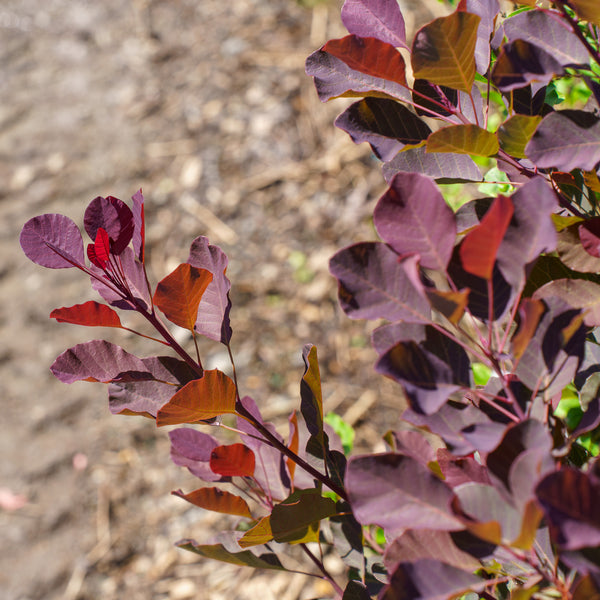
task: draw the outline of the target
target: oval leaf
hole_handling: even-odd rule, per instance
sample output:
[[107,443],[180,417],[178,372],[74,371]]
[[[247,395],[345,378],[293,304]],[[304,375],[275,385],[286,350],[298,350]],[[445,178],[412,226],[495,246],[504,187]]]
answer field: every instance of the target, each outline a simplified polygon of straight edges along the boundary
[[20,235],[20,244],[26,256],[35,263],[48,268],[58,268],[83,267],[85,263],[83,241],[80,230],[74,222],[66,216],[58,214],[45,214],[30,219],[24,226]]
[[472,124],[468,125],[456,125],[442,128],[428,136],[426,148],[428,153],[438,152],[443,153],[454,153],[488,157],[497,154],[499,148],[499,144],[496,135],[481,128],[475,125]]
[[446,86],[469,93],[473,85],[476,71],[475,54],[478,26],[481,20],[479,16],[464,12],[455,12],[448,16],[436,19],[420,29],[415,36],[412,48],[412,62],[414,78],[426,79],[433,83]]
[[251,449],[241,443],[237,443],[230,445],[222,445],[213,449],[210,456],[210,467],[213,472],[220,475],[229,477],[234,476],[244,477],[246,476],[250,477],[254,474],[255,466],[255,455]]
[[542,119],[542,116],[534,116],[515,114],[504,122],[500,127],[498,131],[498,137],[501,148],[510,155],[516,158],[525,158],[525,148]]
[[212,418],[227,413],[235,413],[236,390],[234,382],[223,372],[216,370],[205,370],[202,378],[193,380],[180,389],[157,413],[157,426],[191,423]]
[[205,290],[213,279],[212,273],[205,269],[194,267],[188,263],[182,263],[174,271],[159,282],[154,295],[154,302],[170,321],[183,328],[193,331],[197,318],[199,305]]
[[249,506],[241,497],[215,487],[205,488],[201,488],[187,494],[185,494],[180,490],[171,493],[203,509],[221,513],[245,517],[252,518]]
[[97,326],[123,328],[119,316],[114,310],[107,306],[94,301],[89,301],[82,304],[78,304],[70,307],[64,307],[52,310],[49,318],[55,318],[58,322],[62,322],[87,326]]
[[362,37],[373,37],[396,47],[406,47],[406,38],[405,23],[398,4],[387,0],[346,0],[341,11],[341,19],[349,33]]

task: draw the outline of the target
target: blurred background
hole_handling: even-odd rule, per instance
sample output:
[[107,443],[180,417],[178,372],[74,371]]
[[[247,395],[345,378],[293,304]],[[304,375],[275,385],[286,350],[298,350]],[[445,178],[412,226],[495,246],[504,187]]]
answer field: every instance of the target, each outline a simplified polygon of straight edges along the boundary
[[[300,575],[258,572],[202,559],[172,547],[176,540],[189,536],[203,542],[229,523],[169,495],[172,490],[197,488],[194,478],[170,461],[167,431],[142,418],[110,416],[105,385],[82,383],[67,386],[55,380],[47,369],[57,355],[70,346],[94,338],[106,338],[141,356],[159,352],[156,347],[124,332],[59,324],[47,317],[52,309],[96,298],[85,275],[75,270],[46,270],[29,262],[20,251],[17,238],[24,221],[41,213],[64,213],[81,225],[86,204],[96,196],[114,195],[127,201],[141,187],[146,199],[148,262],[155,283],[186,258],[193,238],[203,234],[229,254],[232,291],[233,345],[242,392],[255,398],[264,415],[287,431],[287,415],[298,406],[303,344],[310,342],[318,346],[326,411],[335,411],[357,430],[356,451],[381,447],[381,435],[398,424],[399,390],[375,374],[366,323],[349,321],[338,308],[335,283],[327,271],[328,258],[345,244],[375,237],[369,218],[374,204],[385,188],[378,164],[366,145],[356,146],[332,124],[345,100],[322,106],[304,69],[305,58],[329,39],[346,35],[339,16],[342,1],[248,0],[0,0],[0,336],[1,449],[0,486],[0,599],[5,600],[118,600],[235,599],[290,600],[326,596],[331,590],[319,580]],[[404,0],[403,11],[410,31],[444,8],[435,0]],[[204,366],[227,368],[227,355],[218,344],[203,343]]]

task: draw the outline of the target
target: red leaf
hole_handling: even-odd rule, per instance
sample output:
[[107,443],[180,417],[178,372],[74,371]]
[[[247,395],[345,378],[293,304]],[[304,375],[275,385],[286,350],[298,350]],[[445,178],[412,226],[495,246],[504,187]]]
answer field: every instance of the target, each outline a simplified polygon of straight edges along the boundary
[[118,315],[113,309],[106,305],[93,301],[89,301],[82,304],[78,304],[70,307],[64,307],[52,310],[49,318],[54,318],[59,322],[63,322],[88,326],[97,326],[123,328]]
[[253,475],[255,468],[255,455],[251,449],[240,442],[235,444],[218,446],[212,450],[210,458],[210,468],[215,473],[224,476],[237,476],[244,477]]
[[177,392],[173,396],[157,413],[157,426],[192,423],[216,417],[222,414],[235,412],[236,391],[234,382],[223,372],[216,370],[205,370],[202,378],[193,380],[188,383]]
[[199,304],[203,294],[213,278],[212,273],[205,269],[194,267],[188,263],[182,263],[173,272],[165,277],[158,285],[154,297],[154,302],[170,321],[181,327],[192,331],[196,322]]
[[494,201],[477,227],[464,238],[459,250],[460,256],[464,270],[479,277],[490,280],[492,276],[493,269],[496,259],[497,252],[514,212],[514,206],[510,197],[498,196]]
[[204,509],[227,514],[251,518],[253,518],[248,505],[241,497],[215,487],[201,488],[187,494],[180,491],[174,491],[172,494]]
[[327,42],[322,50],[341,60],[352,69],[377,78],[393,81],[401,85],[406,86],[405,64],[401,54],[391,45],[374,38],[362,38],[355,35],[350,35],[343,38]]

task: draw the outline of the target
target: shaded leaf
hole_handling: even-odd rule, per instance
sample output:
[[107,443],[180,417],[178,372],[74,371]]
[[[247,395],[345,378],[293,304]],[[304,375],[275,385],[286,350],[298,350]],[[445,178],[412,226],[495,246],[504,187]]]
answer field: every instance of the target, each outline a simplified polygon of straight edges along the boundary
[[107,306],[94,301],[89,301],[82,304],[78,304],[70,307],[64,307],[53,310],[50,314],[50,318],[55,318],[58,322],[62,322],[87,326],[97,326],[123,328],[119,316],[114,310]]
[[256,569],[265,569],[286,570],[281,564],[277,556],[272,553],[264,553],[258,556],[248,550],[234,553],[226,550],[223,544],[199,544],[193,540],[183,540],[177,543],[178,547],[195,553],[207,558],[242,566],[249,566]]
[[383,243],[373,242],[363,242],[343,249],[332,257],[329,264],[332,275],[338,279],[338,292],[341,306],[349,317],[355,319],[371,319],[384,318],[391,321],[404,320],[410,322],[427,322],[431,316],[428,302],[416,285],[420,285],[416,271],[415,257],[400,259],[396,253]]
[[234,382],[226,375],[218,370],[205,370],[202,378],[192,380],[180,389],[157,413],[157,426],[172,425],[184,423],[192,423],[212,418],[227,413],[235,413],[236,390]]
[[538,115],[532,116],[519,114],[515,114],[505,121],[500,127],[498,131],[498,137],[501,148],[510,155],[516,158],[525,158],[525,147],[531,138],[542,118]]
[[344,25],[350,33],[362,37],[373,37],[396,47],[406,47],[406,36],[404,20],[397,3],[384,0],[345,0],[341,13],[341,18]]
[[322,47],[322,51],[341,60],[353,70],[375,78],[394,82],[402,86],[406,86],[405,65],[403,57],[393,46],[373,37],[359,37],[355,35],[350,35],[343,38],[329,41]]
[[426,467],[410,457],[398,454],[388,453],[384,454],[358,456],[350,459],[346,476],[346,485],[354,515],[362,525],[377,524],[385,529],[387,535],[394,537],[401,534],[405,528],[420,529],[458,530],[465,526],[452,514],[450,506],[453,495],[451,490]]
[[182,263],[171,273],[161,280],[157,286],[153,299],[154,303],[165,315],[170,321],[181,327],[192,331],[196,323],[201,298],[213,277],[211,272],[205,269],[194,267],[188,263]]
[[492,276],[497,253],[514,211],[514,206],[510,197],[498,196],[494,201],[477,227],[464,238],[459,248],[459,253],[464,270],[473,275],[490,280]]
[[474,53],[477,39],[477,29],[481,19],[478,15],[462,12],[455,12],[448,16],[436,19],[423,27],[416,33],[413,43],[411,56],[414,78],[426,79],[435,84],[443,85],[469,93],[473,85],[476,69]]
[[432,308],[447,318],[453,325],[457,325],[463,315],[468,304],[469,294],[470,291],[467,289],[454,292],[452,291],[442,291],[435,289],[428,289],[426,292]]
[[562,16],[556,12],[533,10],[518,13],[504,20],[503,25],[504,33],[510,42],[520,39],[540,47],[548,53],[563,66],[570,65],[581,65],[589,63],[589,54],[584,45],[576,35],[569,29]]
[[346,586],[343,593],[342,600],[370,600],[371,596],[368,591],[366,586],[362,582],[354,580],[350,580]]
[[344,563],[348,566],[356,569],[361,576],[364,574],[365,566],[365,559],[363,549],[363,534],[362,527],[354,517],[348,503],[342,501],[338,501],[337,506],[338,513],[330,518],[330,526],[333,538],[333,544],[338,554]]
[[49,268],[58,268],[83,267],[85,262],[83,242],[80,230],[72,220],[65,216],[58,214],[45,214],[33,218],[26,222],[20,234],[20,244],[26,256],[36,264]]
[[302,355],[305,368],[300,386],[301,398],[301,411],[310,435],[309,439],[306,445],[306,451],[320,460],[325,460],[327,451],[327,440],[323,430],[323,410],[320,374],[317,355],[317,350],[315,346],[308,344],[303,349]]
[[203,509],[221,513],[251,518],[253,518],[248,505],[241,497],[215,487],[204,487],[196,490],[185,495],[181,490],[171,493]]
[[217,474],[227,477],[235,476],[246,477],[250,477],[254,474],[255,466],[255,456],[252,450],[243,444],[237,442],[236,444],[216,446],[211,452],[209,465],[212,471]]
[[499,147],[498,140],[496,135],[472,124],[465,125],[461,124],[444,127],[434,132],[428,137],[426,148],[428,153],[452,153],[473,155],[480,156],[492,156],[498,153]]
[[169,432],[169,436],[171,444],[170,456],[175,465],[186,467],[194,475],[205,481],[210,482],[223,480],[221,476],[212,471],[210,467],[210,457],[213,449],[217,447],[219,443],[213,436],[191,428],[179,428]]
[[415,79],[413,84],[412,95],[413,100],[417,105],[415,108],[417,114],[423,116],[431,116],[432,111],[438,115],[447,116],[454,114],[458,103],[458,92],[451,88],[434,84],[427,80],[423,79]]
[[426,124],[407,108],[394,100],[384,98],[370,97],[353,104],[336,119],[335,125],[348,133],[355,143],[368,142],[378,158],[384,161],[390,160],[405,144],[414,144],[426,139],[431,130]]
[[282,502],[273,507],[270,519],[271,530],[275,541],[281,543],[300,543],[316,541],[318,537],[319,521],[337,513],[335,502],[330,498],[322,497],[319,490],[315,489],[307,490],[297,490]]
[[509,43],[503,45],[492,70],[492,81],[499,90],[504,92],[526,86],[533,82],[548,84],[557,74],[562,74],[564,69],[554,55],[535,45],[521,39],[517,39]]
[[524,298],[519,307],[519,327],[517,331],[513,336],[511,342],[511,346],[513,354],[516,359],[520,358],[535,333],[540,320],[546,308],[542,301],[529,298]]
[[389,183],[395,174],[400,172],[413,173],[420,173],[431,177],[440,183],[457,183],[471,181],[482,181],[482,176],[478,167],[468,155],[444,153],[427,153],[425,146],[403,150],[383,166],[383,175]]
[[532,297],[538,299],[542,299],[550,297],[556,297],[562,299],[573,307],[581,309],[585,325],[592,327],[600,326],[600,285],[591,281],[587,281],[580,279],[558,279],[545,284],[536,290]]
[[555,111],[544,117],[525,149],[526,156],[539,168],[545,168],[554,167],[562,171],[568,172],[576,168],[591,171],[600,160],[600,120],[596,119],[595,122],[584,127],[579,125],[561,111]]
[[416,173],[399,173],[393,178],[387,191],[378,201],[373,214],[374,224],[380,237],[400,255],[416,252],[420,258],[420,264],[424,267],[438,270],[444,272],[452,254],[456,235],[455,215],[445,201],[440,191],[430,178]]

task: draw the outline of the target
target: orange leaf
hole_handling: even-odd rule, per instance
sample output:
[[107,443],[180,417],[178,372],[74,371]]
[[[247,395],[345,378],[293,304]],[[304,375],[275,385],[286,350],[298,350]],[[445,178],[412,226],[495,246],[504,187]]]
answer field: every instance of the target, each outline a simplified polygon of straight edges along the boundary
[[199,507],[216,512],[245,517],[253,518],[248,505],[241,497],[215,487],[200,488],[185,495],[181,490],[172,492],[172,494],[181,498]]
[[405,64],[401,54],[392,45],[374,38],[362,38],[355,35],[350,35],[343,38],[329,41],[323,46],[322,50],[341,60],[352,69],[371,76],[396,82],[404,86],[406,85]]
[[514,208],[512,201],[509,197],[498,196],[491,205],[478,226],[465,237],[459,249],[460,256],[464,270],[479,277],[490,280],[492,276],[493,269],[496,259],[497,252],[513,214]]
[[182,263],[175,270],[159,282],[154,295],[154,302],[170,321],[181,327],[192,331],[197,319],[198,307],[204,292],[212,280],[213,276],[211,272],[205,269],[194,267],[188,263]]
[[514,356],[518,359],[523,353],[534,335],[540,320],[545,310],[545,304],[538,299],[524,298],[519,308],[519,313],[521,320],[518,331],[512,338],[512,349]]
[[229,445],[222,445],[213,449],[210,456],[210,468],[215,473],[224,476],[253,476],[255,468],[255,456],[252,450],[241,443]]
[[54,318],[59,322],[63,322],[88,326],[98,326],[122,328],[118,314],[109,306],[93,301],[89,301],[82,304],[78,304],[70,307],[63,307],[53,310],[50,314],[50,318]]
[[160,408],[157,414],[157,426],[172,425],[184,423],[193,423],[215,417],[222,414],[235,412],[236,391],[234,382],[223,372],[216,370],[205,370],[202,378],[193,380],[188,383],[175,393],[167,403]]

